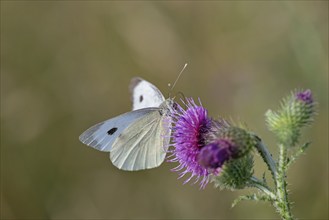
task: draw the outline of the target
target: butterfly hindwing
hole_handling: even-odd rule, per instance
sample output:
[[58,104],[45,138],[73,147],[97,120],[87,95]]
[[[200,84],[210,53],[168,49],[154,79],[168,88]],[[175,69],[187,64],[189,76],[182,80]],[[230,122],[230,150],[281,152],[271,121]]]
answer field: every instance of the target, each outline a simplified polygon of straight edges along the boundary
[[149,82],[138,77],[136,77],[131,80],[129,88],[132,96],[133,107],[133,111],[134,110],[151,107],[159,107],[165,100],[164,96],[162,94],[158,89],[158,88]]
[[112,150],[112,146],[114,142],[118,137],[128,126],[141,118],[146,115],[150,112],[154,111],[158,108],[148,108],[144,109],[141,109],[123,114],[116,117],[97,124],[88,129],[83,133],[81,134],[79,138],[81,142],[100,151],[109,152]]
[[170,119],[166,116],[160,116],[160,110],[149,112],[146,117],[144,117],[133,123],[123,131],[123,133],[118,137],[114,143],[110,154],[110,158],[113,164],[120,169],[132,171],[153,168],[159,166],[164,161],[166,153],[166,149],[169,143],[169,129],[170,129],[166,123]]

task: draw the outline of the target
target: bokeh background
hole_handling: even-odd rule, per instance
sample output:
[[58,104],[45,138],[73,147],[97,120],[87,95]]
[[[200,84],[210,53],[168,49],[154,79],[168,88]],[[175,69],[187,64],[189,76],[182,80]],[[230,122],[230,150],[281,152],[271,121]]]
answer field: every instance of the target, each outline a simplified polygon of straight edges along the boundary
[[[106,153],[99,152],[80,143],[77,137],[91,125],[130,110],[131,106],[128,85],[132,76],[140,76],[155,84],[166,96],[169,92],[168,83],[174,81],[186,61],[188,66],[175,88],[175,92],[183,92],[186,96],[199,97],[211,116],[221,116],[244,122],[266,142],[273,154],[277,155],[274,137],[265,129],[264,112],[270,108],[277,109],[280,99],[295,88],[311,88],[319,103],[317,116],[314,125],[304,130],[305,140],[312,140],[312,146],[289,171],[288,178],[294,215],[302,219],[328,219],[328,1],[220,1],[216,2],[154,1],[1,1],[1,219],[116,219],[120,218],[195,219],[261,219],[278,218],[273,208],[261,202],[243,202],[232,210],[231,203],[237,196],[251,191],[220,191],[209,184],[205,190],[200,190],[198,185],[183,185],[177,174],[169,171],[177,164],[165,163],[160,168],[138,172],[126,172],[116,169],[111,163]],[[256,175],[267,170],[256,156]]]

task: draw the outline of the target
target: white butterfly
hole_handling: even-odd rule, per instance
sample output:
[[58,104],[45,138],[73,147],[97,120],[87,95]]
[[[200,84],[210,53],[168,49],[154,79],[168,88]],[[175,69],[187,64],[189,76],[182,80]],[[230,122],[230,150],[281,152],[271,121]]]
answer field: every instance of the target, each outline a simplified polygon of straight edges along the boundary
[[115,166],[120,169],[131,171],[147,169],[158,167],[165,159],[167,149],[170,139],[171,121],[170,112],[174,102],[170,98],[166,100],[160,91],[152,84],[138,77],[132,79],[129,87],[132,94],[133,111],[125,113],[116,117],[97,124],[91,127],[79,136],[79,140],[83,143],[98,150],[106,152],[110,152],[110,159]]

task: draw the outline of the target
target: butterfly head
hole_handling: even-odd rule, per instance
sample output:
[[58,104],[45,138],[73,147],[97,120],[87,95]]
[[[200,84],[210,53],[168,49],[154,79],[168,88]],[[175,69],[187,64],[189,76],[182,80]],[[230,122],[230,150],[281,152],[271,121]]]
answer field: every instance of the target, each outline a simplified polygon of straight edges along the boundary
[[169,98],[165,100],[160,106],[161,110],[162,108],[162,113],[169,116],[170,114],[176,110],[177,106],[176,101],[175,103],[174,98]]

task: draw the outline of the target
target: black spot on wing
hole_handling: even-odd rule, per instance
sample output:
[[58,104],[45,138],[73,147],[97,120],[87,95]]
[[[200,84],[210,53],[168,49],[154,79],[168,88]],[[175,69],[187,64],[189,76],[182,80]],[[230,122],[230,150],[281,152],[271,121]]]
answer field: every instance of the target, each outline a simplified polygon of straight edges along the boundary
[[107,132],[108,135],[112,135],[119,129],[115,127],[114,127],[109,130]]
[[143,100],[143,95],[140,95],[139,100],[139,102],[142,102]]

